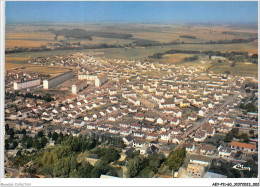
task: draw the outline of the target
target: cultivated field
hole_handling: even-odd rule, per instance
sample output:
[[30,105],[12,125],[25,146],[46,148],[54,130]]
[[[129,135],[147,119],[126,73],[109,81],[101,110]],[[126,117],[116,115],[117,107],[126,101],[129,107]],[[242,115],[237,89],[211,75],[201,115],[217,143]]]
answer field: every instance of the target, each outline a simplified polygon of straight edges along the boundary
[[8,32],[6,34],[5,47],[8,48],[21,47],[26,48],[39,47],[43,45],[47,45],[49,43],[55,43],[54,39],[55,35],[49,32]]
[[[77,28],[95,32],[96,31],[127,34],[133,34],[132,38],[123,39],[113,38],[105,38],[93,36],[92,40],[84,39],[80,40],[74,38],[66,39],[62,36],[58,36],[58,40],[65,40],[69,42],[81,42],[81,44],[114,44],[123,45],[131,43],[138,39],[156,41],[162,43],[166,43],[174,41],[181,42],[183,41],[187,43],[216,41],[220,40],[245,39],[253,37],[257,34],[257,27],[221,25],[217,26],[193,25],[147,24],[73,24],[67,25],[63,24],[31,26],[33,25],[6,25],[6,48],[21,47],[27,48],[38,47],[52,43],[58,42],[54,40],[55,34],[51,33],[48,29],[53,29],[57,30],[66,28],[69,29]],[[11,69],[17,67],[26,66],[27,71],[49,72],[53,75],[65,71],[61,68],[37,66],[23,63],[30,58],[54,56],[80,52],[89,54],[94,52],[101,53],[97,56],[109,58],[133,60],[140,59],[146,59],[156,53],[164,52],[171,49],[209,51],[215,51],[226,52],[237,51],[248,52],[249,54],[258,53],[258,42],[256,39],[254,42],[233,44],[190,44],[168,45],[141,47],[112,48],[100,49],[68,50],[61,50],[37,52],[29,52],[9,54],[6,55],[6,69]],[[211,71],[222,73],[223,71],[228,70],[232,73],[241,74],[245,75],[250,73],[257,74],[257,65],[246,65],[242,63],[237,63],[235,67],[230,68],[230,64],[226,65],[221,65],[211,68]],[[186,54],[176,54],[172,55],[164,55],[163,59],[159,60],[155,59],[148,59],[153,62],[178,63],[182,63],[188,65],[194,65],[198,66],[202,65],[208,67],[210,64],[201,64],[197,61],[191,62],[183,62],[183,58],[194,56]],[[184,35],[193,37],[195,38],[179,37]],[[221,32],[227,32],[225,35]]]

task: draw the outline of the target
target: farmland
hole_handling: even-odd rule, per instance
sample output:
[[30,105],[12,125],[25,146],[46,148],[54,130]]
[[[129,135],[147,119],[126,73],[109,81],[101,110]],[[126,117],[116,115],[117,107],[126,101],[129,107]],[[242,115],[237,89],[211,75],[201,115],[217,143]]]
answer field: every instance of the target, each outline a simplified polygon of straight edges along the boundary
[[[29,48],[41,47],[43,45],[51,45],[62,40],[69,42],[80,42],[81,45],[93,45],[98,44],[117,45],[122,47],[116,48],[88,49],[73,49],[27,52],[6,54],[6,69],[10,69],[16,67],[26,66],[28,71],[50,71],[48,69],[33,65],[24,64],[24,61],[30,58],[45,57],[68,54],[79,52],[90,54],[100,53],[96,56],[107,58],[123,59],[128,60],[147,59],[154,62],[158,61],[171,64],[176,63],[184,63],[188,65],[200,65],[199,61],[189,62],[184,62],[184,58],[195,56],[188,54],[172,54],[164,55],[162,59],[148,59],[148,57],[156,53],[163,53],[168,50],[174,49],[179,50],[189,50],[231,52],[248,52],[249,54],[258,53],[258,41],[242,43],[218,44],[204,44],[210,41],[214,41],[240,39],[248,39],[257,36],[257,30],[253,27],[238,27],[223,25],[214,26],[188,25],[150,24],[73,24],[69,25],[72,30],[68,30],[68,25],[61,24],[37,25],[26,25],[22,26],[18,25],[6,25],[6,48],[12,48],[16,47]],[[228,70],[232,73],[250,74],[251,71],[256,73],[257,69],[255,64],[251,65],[246,65],[242,63],[238,63],[235,67],[230,68],[230,64],[226,65],[220,65],[212,67],[211,71],[222,73],[223,71]],[[91,39],[87,38],[69,37],[65,38],[62,34],[57,36],[57,42],[55,39],[55,34],[51,31],[65,29],[66,32],[72,32],[74,28],[78,28],[78,31],[89,33],[98,33],[93,35]],[[142,41],[155,42],[148,46],[139,46],[135,41],[144,42]],[[129,38],[113,38],[117,35],[120,36],[132,36]],[[166,44],[170,42],[176,42],[179,44]],[[56,72],[55,68],[51,69]]]

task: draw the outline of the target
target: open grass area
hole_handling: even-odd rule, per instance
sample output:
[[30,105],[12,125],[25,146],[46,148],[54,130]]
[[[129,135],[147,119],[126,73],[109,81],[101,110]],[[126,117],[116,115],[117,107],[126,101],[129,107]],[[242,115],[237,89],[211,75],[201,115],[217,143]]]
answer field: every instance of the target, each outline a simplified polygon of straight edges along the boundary
[[237,62],[235,66],[233,67],[231,67],[231,64],[226,64],[228,63],[218,65],[211,68],[210,71],[213,71],[215,73],[222,73],[226,71],[230,71],[231,74],[235,74],[244,76],[245,75],[252,75],[257,77],[258,75],[258,65],[256,64],[246,64],[242,62]]
[[9,70],[15,68],[24,67],[23,71],[26,72],[35,72],[47,74],[51,76],[56,76],[69,70],[67,69],[69,68],[63,68],[59,66],[55,67],[56,66],[49,67],[51,66],[44,66],[29,64],[24,62],[25,59],[27,58],[9,57],[7,59],[6,57],[5,70]]
[[167,54],[163,56],[163,59],[164,61],[169,63],[170,64],[174,64],[183,62],[186,57],[191,57],[195,55],[189,54]]

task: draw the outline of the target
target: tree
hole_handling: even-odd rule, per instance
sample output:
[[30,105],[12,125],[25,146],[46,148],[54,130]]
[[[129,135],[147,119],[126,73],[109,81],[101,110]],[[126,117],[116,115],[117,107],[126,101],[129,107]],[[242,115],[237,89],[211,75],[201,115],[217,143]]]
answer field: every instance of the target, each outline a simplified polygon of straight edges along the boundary
[[248,134],[244,133],[242,133],[240,137],[241,141],[245,143],[248,143],[249,141],[249,139]]
[[235,156],[235,158],[239,158],[241,156],[242,152],[240,151],[238,151]]
[[15,134],[15,133],[13,129],[14,128],[10,128],[8,133],[6,133],[10,135],[10,139],[13,139]]
[[74,153],[70,158],[70,170],[77,170],[78,166],[77,159],[77,157]]
[[21,157],[22,155],[21,151],[19,150],[16,155],[16,156]]
[[26,146],[27,148],[31,148],[33,145],[33,141],[32,137],[29,137],[27,141]]
[[5,143],[5,150],[9,150],[9,142],[6,138]]
[[13,144],[13,148],[15,149],[18,145],[17,141],[14,141]]
[[38,139],[37,139],[33,141],[33,145],[32,146],[37,149],[41,148],[40,147],[40,144]]
[[41,137],[39,138],[43,137],[43,132],[41,130],[39,133],[38,131],[37,137]]
[[8,135],[9,129],[10,129],[8,124],[6,124],[5,127],[5,131]]
[[182,148],[178,148],[172,153],[171,154],[167,160],[166,163],[170,168],[170,169],[174,169],[176,172],[181,167],[184,162],[184,160],[186,156],[186,151],[184,147]]
[[141,168],[141,161],[140,157],[136,157],[128,161],[127,167],[129,176],[131,178],[135,177],[140,172]]
[[55,131],[52,135],[52,138],[55,142],[57,140],[58,136],[58,135]]
[[77,170],[75,169],[71,171],[69,175],[69,178],[79,178],[80,176]]
[[250,135],[254,135],[254,130],[250,130],[249,133]]
[[26,133],[26,130],[24,129],[22,129],[21,134],[23,134],[25,137]]
[[45,146],[48,142],[47,138],[44,136],[41,138],[40,145],[41,143],[41,148],[45,147]]
[[138,176],[138,177],[143,178],[152,178],[154,176],[154,172],[149,168],[147,167],[143,169]]
[[118,151],[113,147],[111,147],[105,151],[105,154],[102,158],[103,161],[108,164],[114,161],[119,159],[120,157],[119,151]]
[[52,138],[52,132],[50,132],[52,131],[48,132],[48,138]]

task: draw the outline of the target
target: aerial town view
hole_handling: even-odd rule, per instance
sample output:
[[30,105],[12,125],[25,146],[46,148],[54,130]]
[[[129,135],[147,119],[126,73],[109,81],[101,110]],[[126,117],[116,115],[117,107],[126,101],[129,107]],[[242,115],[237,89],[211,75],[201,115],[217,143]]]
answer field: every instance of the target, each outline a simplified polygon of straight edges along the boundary
[[6,3],[5,50],[5,77],[4,172],[5,178],[258,178],[258,1],[204,2],[79,2],[14,2],[10,1]]

